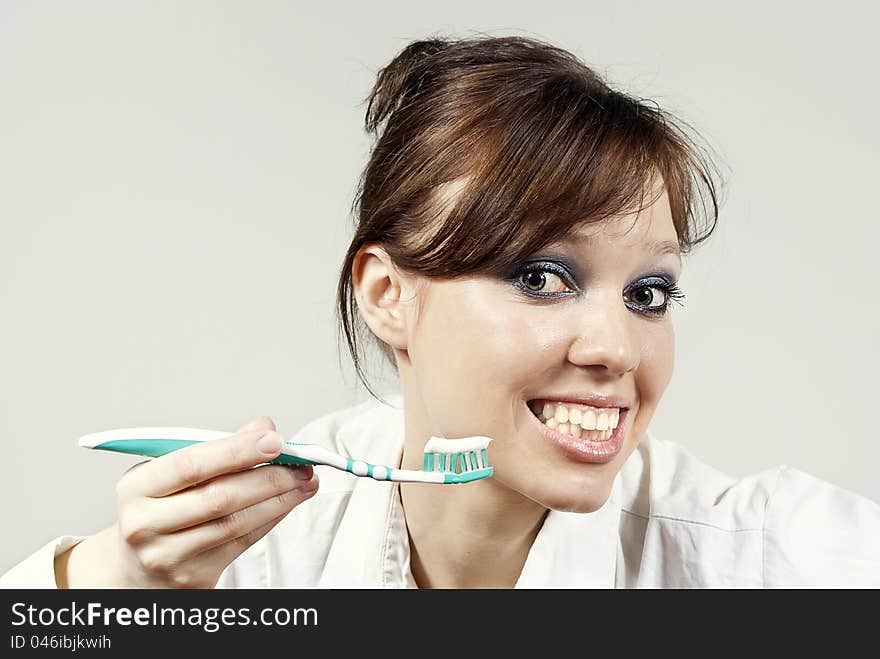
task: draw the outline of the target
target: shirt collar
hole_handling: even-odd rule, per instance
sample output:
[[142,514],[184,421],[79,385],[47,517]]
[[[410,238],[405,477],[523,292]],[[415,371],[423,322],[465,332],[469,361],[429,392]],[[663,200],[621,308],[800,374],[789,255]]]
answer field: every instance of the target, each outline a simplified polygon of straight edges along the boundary
[[550,510],[529,552],[525,563],[515,588],[614,588],[618,555],[620,506],[612,495],[600,509],[592,513],[579,513]]

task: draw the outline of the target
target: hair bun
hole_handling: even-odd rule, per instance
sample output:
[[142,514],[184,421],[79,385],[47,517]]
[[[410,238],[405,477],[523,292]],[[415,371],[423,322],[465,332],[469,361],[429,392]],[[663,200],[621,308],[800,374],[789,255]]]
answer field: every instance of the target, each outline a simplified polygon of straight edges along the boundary
[[413,42],[408,45],[387,65],[381,69],[367,99],[368,103],[365,122],[365,128],[368,133],[376,133],[380,125],[384,121],[401,105],[405,97],[416,95],[424,83],[430,68],[431,58],[447,47],[449,42],[439,39],[428,39]]

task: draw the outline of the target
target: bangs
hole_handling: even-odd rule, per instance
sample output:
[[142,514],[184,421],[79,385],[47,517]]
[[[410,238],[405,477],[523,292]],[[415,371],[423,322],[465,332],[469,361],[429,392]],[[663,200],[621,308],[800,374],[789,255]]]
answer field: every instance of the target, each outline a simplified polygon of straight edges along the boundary
[[[718,211],[707,163],[699,159],[699,149],[676,123],[662,111],[616,92],[588,88],[583,80],[565,77],[549,80],[538,90],[504,96],[459,124],[434,132],[431,137],[457,156],[458,166],[446,169],[457,177],[438,185],[409,210],[410,221],[399,225],[413,263],[400,263],[427,276],[494,272],[508,264],[522,259],[583,226],[636,212],[652,205],[666,189],[681,251],[685,253],[697,242],[693,233],[700,205],[707,216],[707,202]],[[697,210],[686,201],[697,199]],[[663,187],[657,187],[657,178],[662,178]]]

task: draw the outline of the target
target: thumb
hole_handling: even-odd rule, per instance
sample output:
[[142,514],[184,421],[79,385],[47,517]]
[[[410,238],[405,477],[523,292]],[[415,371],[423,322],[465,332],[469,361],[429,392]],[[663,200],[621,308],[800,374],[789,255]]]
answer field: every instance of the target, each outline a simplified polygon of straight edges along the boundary
[[264,416],[260,416],[251,420],[239,428],[237,432],[242,432],[250,430],[259,430],[264,429],[276,431],[277,430],[274,423],[270,417]]

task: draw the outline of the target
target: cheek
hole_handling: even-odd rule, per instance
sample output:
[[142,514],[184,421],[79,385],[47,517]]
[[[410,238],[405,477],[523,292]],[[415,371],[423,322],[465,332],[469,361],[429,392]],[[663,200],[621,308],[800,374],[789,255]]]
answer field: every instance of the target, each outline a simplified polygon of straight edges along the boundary
[[665,323],[649,329],[642,343],[643,347],[639,366],[635,373],[639,402],[639,408],[633,424],[631,438],[636,439],[643,436],[667,388],[673,373],[675,354],[675,342],[674,331],[671,323]]
[[643,352],[640,366],[637,372],[637,384],[646,401],[658,401],[665,391],[672,377],[675,357],[675,338],[673,325],[670,321],[650,329],[643,343]]
[[[530,383],[541,369],[542,355],[546,351],[538,340],[540,333],[534,325],[511,311],[510,306],[492,302],[492,297],[463,286],[445,288],[441,285],[435,288],[411,341],[413,368],[421,390],[422,399],[436,419],[444,419],[444,429],[451,434],[472,433],[475,420],[482,428],[497,423],[509,424],[512,407],[520,399],[519,392]],[[458,423],[461,433],[455,430]]]

